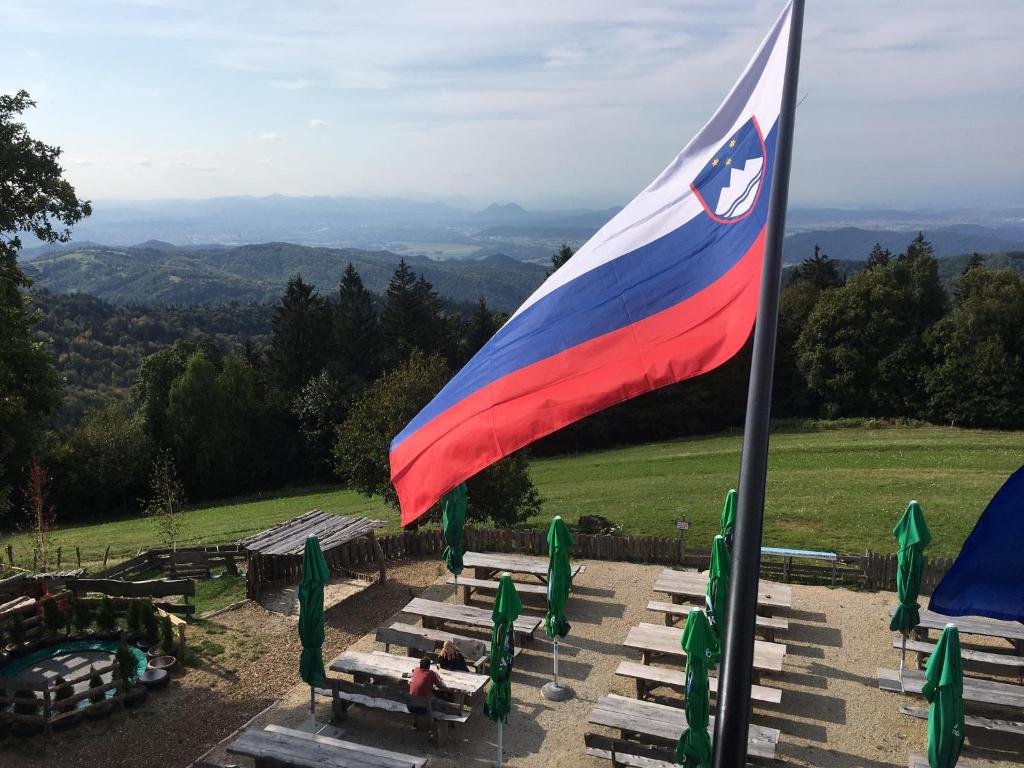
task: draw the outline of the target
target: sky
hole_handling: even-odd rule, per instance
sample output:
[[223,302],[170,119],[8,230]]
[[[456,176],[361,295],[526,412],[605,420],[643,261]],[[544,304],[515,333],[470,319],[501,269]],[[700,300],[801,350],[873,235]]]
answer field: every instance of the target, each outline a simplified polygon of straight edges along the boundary
[[[709,118],[782,8],[782,0],[630,0],[339,2],[318,0],[4,0],[5,50],[0,93],[26,88],[39,105],[24,118],[34,136],[64,148],[64,168],[81,196],[95,200],[281,194],[454,199],[473,205],[513,201],[532,207],[622,205],[650,182]],[[846,3],[812,0],[807,4],[790,200],[803,205],[918,207],[1004,206],[1024,204],[1024,156],[1018,136],[1024,121],[1024,3],[1019,0],[860,0]]]

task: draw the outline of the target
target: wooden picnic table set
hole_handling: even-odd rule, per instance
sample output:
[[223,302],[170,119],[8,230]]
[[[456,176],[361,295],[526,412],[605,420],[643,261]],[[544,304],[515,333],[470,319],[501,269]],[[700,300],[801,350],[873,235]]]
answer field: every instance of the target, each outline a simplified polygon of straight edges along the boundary
[[[921,610],[919,623],[913,634],[913,639],[906,640],[906,649],[917,655],[917,667],[923,667],[925,658],[933,652],[936,646],[929,636],[932,631],[942,630],[949,624],[956,626],[961,636],[972,635],[990,640],[999,639],[1006,640],[1010,647],[1002,651],[996,646],[987,643],[984,650],[961,645],[961,657],[964,662],[983,664],[993,673],[1013,676],[1018,682],[1014,683],[964,675],[962,700],[967,704],[982,707],[986,716],[965,713],[965,724],[970,728],[1024,736],[1024,685],[1018,684],[1024,677],[1024,624],[976,616],[947,616],[928,610]],[[877,672],[879,689],[923,697],[924,673],[917,669],[905,668],[901,673],[894,669],[879,668]],[[899,712],[913,717],[928,718],[927,708],[902,705]],[[1013,719],[992,716],[990,710],[1011,710]],[[903,639],[898,633],[892,636],[893,648],[903,648]]]
[[[699,598],[702,602],[707,586],[707,575],[666,569],[655,578],[654,591],[671,595],[673,603],[649,601],[647,609],[662,616],[664,624],[642,622],[628,630],[623,646],[640,654],[640,663],[624,659],[615,671],[618,676],[634,680],[636,687],[636,699],[610,693],[600,698],[588,716],[588,722],[619,732],[616,738],[593,733],[585,734],[585,748],[589,756],[612,760],[613,764],[641,768],[668,768],[674,763],[671,749],[687,725],[681,699],[671,705],[648,700],[651,690],[664,687],[681,694],[685,691],[685,653],[681,644],[683,628],[676,623],[684,619],[693,606],[684,604]],[[781,674],[787,646],[768,640],[756,640],[753,663],[754,683],[751,690],[752,701],[762,706],[779,705],[783,690],[757,683],[759,674]],[[778,729],[751,723],[748,733],[748,754],[751,759],[774,760],[780,733]],[[762,581],[759,587],[759,608],[771,610],[786,609],[792,606],[792,589],[787,585]],[[758,619],[758,631],[773,640],[775,632],[788,630],[787,620],[763,616]],[[717,695],[718,680],[712,675],[708,681],[710,695]],[[668,661],[670,666],[656,666],[659,661]]]

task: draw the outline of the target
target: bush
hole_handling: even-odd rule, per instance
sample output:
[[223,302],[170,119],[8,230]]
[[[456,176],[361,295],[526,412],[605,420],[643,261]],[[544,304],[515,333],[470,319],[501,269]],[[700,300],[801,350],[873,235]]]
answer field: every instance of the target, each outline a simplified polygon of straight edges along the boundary
[[129,602],[126,623],[127,629],[130,635],[136,636],[142,634],[143,624],[143,620],[141,611],[142,607],[141,603],[133,600]]
[[76,630],[80,633],[84,633],[89,629],[93,622],[93,614],[92,610],[88,604],[82,600],[76,600],[73,605],[73,623]]
[[54,679],[55,690],[54,697],[58,710],[62,710],[65,708],[59,704],[74,695],[74,686],[67,682],[67,680],[60,676]]
[[161,640],[161,644],[164,650],[169,653],[174,646],[174,634],[172,622],[168,615],[163,615],[159,621]]
[[138,677],[138,670],[136,658],[123,639],[116,650],[115,656],[121,678],[123,679],[127,687],[133,686],[137,683]]
[[96,624],[99,630],[103,633],[108,634],[115,631],[117,624],[116,615],[113,602],[109,596],[103,596],[98,610],[96,616]]
[[13,614],[7,626],[7,635],[12,643],[19,646],[25,641],[27,630],[24,621],[24,616],[19,612]]
[[143,602],[139,604],[142,623],[142,630],[144,639],[151,644],[156,644],[159,639],[159,623],[154,608],[151,603]]
[[50,597],[43,600],[43,624],[50,633],[55,634],[64,629],[67,623],[66,615],[59,605],[55,598]]
[[[89,688],[92,689],[100,687],[104,685],[104,683],[101,675],[95,672],[89,679]],[[106,693],[103,691],[97,691],[89,695],[89,700],[94,704],[100,703],[104,701],[106,697]]]

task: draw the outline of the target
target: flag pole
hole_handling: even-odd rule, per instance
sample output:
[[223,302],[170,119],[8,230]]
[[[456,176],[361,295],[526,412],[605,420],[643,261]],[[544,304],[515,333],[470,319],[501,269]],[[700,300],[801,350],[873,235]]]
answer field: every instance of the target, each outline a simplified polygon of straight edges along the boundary
[[727,601],[724,651],[721,664],[713,759],[713,768],[741,768],[746,764],[754,641],[768,448],[772,386],[782,262],[804,5],[804,0],[794,0],[792,11],[772,182],[757,320],[755,329],[743,442],[732,557],[732,571]]

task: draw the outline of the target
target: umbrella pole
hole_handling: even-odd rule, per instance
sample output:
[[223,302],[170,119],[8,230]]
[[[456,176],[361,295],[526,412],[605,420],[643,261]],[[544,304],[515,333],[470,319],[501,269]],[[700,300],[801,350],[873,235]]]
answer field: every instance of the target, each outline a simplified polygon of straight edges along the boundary
[[901,658],[900,660],[899,675],[901,686],[901,692],[905,692],[903,678],[903,674],[905,663],[906,648],[907,636],[907,632],[901,632],[902,639]]
[[503,723],[499,718],[498,723],[497,755],[496,765],[500,767],[503,763]]

